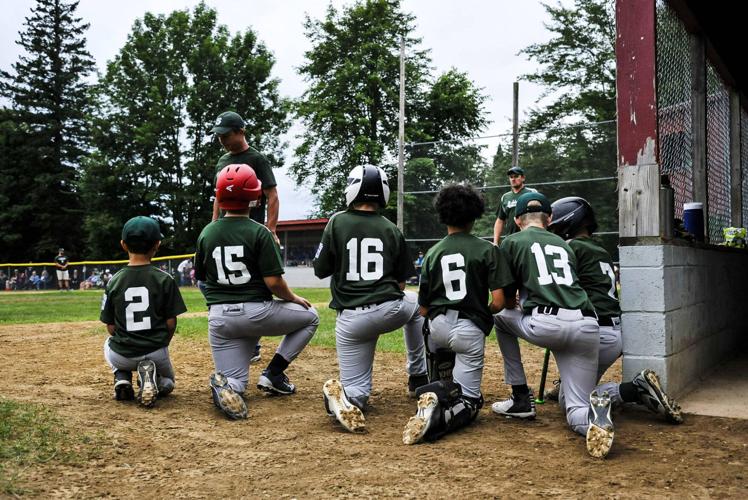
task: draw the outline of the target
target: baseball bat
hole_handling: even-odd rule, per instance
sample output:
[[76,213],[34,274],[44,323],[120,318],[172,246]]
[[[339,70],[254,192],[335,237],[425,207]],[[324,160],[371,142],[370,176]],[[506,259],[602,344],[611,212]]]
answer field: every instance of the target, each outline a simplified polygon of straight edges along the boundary
[[544,393],[549,362],[550,350],[546,348],[545,352],[543,365],[538,393],[535,400],[535,404],[544,404]]

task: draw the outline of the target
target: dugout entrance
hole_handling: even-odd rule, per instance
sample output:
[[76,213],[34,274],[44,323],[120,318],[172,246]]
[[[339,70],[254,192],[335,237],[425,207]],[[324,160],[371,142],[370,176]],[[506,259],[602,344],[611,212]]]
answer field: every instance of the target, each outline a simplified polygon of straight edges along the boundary
[[[725,247],[724,228],[746,226],[748,214],[748,79],[741,52],[744,39],[738,7],[725,3],[716,4],[687,0],[616,0],[617,46],[617,122],[622,325],[624,344],[623,379],[628,379],[647,366],[659,372],[669,393],[679,396],[703,385],[703,378],[720,365],[729,364],[737,352],[746,359],[745,339],[748,322],[748,250]],[[705,231],[704,243],[673,236],[672,219],[683,217],[685,202],[703,202]],[[725,371],[719,377],[736,377],[739,383],[748,385],[748,378],[739,370]],[[670,182],[675,199],[669,207],[667,189],[663,181]]]

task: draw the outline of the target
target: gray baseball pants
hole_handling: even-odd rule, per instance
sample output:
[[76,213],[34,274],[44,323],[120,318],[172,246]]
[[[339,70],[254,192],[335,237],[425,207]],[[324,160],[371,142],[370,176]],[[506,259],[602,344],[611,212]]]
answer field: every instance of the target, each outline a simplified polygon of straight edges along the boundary
[[453,380],[461,386],[463,395],[477,399],[482,395],[480,390],[484,365],[485,333],[470,320],[458,318],[458,310],[448,310],[446,314],[440,315],[430,321],[429,349],[434,351],[438,348],[447,348],[455,352],[455,365],[453,371]]
[[344,309],[338,312],[336,323],[336,346],[340,371],[340,378],[348,398],[355,399],[357,403],[365,404],[371,394],[374,354],[379,336],[403,327],[407,354],[406,372],[411,375],[426,374],[426,363],[422,330],[423,319],[418,312],[417,294],[406,290],[402,299],[385,302],[381,304],[358,307],[354,309]]
[[[597,377],[596,382],[597,384],[607,370],[618,358],[622,352],[622,341],[621,334],[620,321],[617,317],[614,326],[599,326],[600,336]],[[604,383],[597,387],[598,391],[606,391],[610,394],[612,405],[618,405],[623,404],[619,389],[619,383]],[[559,393],[559,406],[565,410],[565,397],[562,384]]]
[[539,314],[535,309],[531,315],[516,309],[505,310],[494,316],[498,342],[504,361],[505,380],[507,384],[518,385],[527,383],[521,358],[518,337],[538,346],[548,348],[553,352],[559,370],[565,397],[567,422],[575,432],[586,436],[588,425],[589,396],[595,387],[598,369],[599,329],[596,319],[583,317],[581,311],[561,309],[557,315]]
[[109,343],[110,337],[108,337],[104,344],[104,357],[111,369],[113,374],[116,370],[129,371],[136,371],[139,362],[147,359],[153,361],[156,366],[156,381],[160,396],[171,393],[174,389],[175,385],[175,378],[174,369],[169,356],[168,347],[163,347],[145,355],[132,358],[125,357],[117,353],[110,348]]
[[209,341],[216,371],[221,372],[227,377],[230,387],[241,394],[245,391],[249,378],[249,364],[259,339],[264,336],[284,336],[275,352],[289,362],[293,361],[309,342],[319,326],[319,316],[314,308],[307,309],[298,304],[277,300],[260,302],[249,302],[234,304],[212,304],[209,309]]

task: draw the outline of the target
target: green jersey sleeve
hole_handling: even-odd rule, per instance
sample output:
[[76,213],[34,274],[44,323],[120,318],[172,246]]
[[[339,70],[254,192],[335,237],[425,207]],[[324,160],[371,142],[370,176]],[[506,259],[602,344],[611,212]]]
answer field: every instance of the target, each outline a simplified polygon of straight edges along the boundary
[[263,277],[272,276],[278,276],[284,274],[282,258],[280,254],[280,249],[276,244],[270,231],[263,227],[263,230],[259,231],[259,236],[257,239],[257,254],[259,257],[259,264],[261,271]]
[[335,248],[332,241],[334,215],[328,222],[323,232],[322,238],[313,261],[313,265],[315,276],[321,279],[332,275],[335,270]]

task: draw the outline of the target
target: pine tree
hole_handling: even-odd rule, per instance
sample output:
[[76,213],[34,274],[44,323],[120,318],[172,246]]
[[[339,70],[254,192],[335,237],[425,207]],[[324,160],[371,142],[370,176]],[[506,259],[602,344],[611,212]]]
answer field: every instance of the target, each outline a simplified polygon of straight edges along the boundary
[[[85,119],[88,106],[88,85],[85,78],[94,70],[94,61],[86,49],[85,32],[89,26],[76,16],[78,1],[52,0],[37,0],[16,42],[26,51],[12,66],[12,72],[0,71],[0,94],[11,102],[11,110],[6,110],[9,120],[15,124],[12,131],[14,139],[6,144],[14,150],[13,156],[22,160],[24,170],[21,175],[34,181],[20,190],[12,184],[0,187],[10,207],[16,207],[4,223],[22,229],[22,236],[8,251],[8,257],[48,257],[60,246],[66,246],[74,256],[81,232],[81,211],[76,189],[79,165],[87,147]],[[18,168],[18,164],[9,167],[4,161],[2,168]]]

